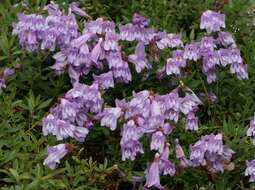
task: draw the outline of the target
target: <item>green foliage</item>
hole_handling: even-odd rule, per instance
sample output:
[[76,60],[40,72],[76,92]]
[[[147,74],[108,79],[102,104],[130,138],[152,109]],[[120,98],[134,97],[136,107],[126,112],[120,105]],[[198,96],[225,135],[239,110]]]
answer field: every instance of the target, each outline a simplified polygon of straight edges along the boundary
[[[11,189],[15,190],[40,189],[90,189],[131,189],[129,180],[132,175],[142,175],[146,165],[145,161],[152,157],[145,147],[145,154],[141,156],[135,161],[122,162],[120,153],[119,140],[119,130],[114,133],[97,125],[92,129],[85,143],[78,145],[73,155],[66,158],[56,170],[51,170],[41,165],[46,155],[46,146],[57,144],[54,137],[43,137],[41,131],[41,119],[56,102],[58,98],[70,88],[70,84],[66,76],[57,76],[47,67],[54,63],[50,55],[44,52],[29,54],[21,49],[16,38],[11,35],[12,25],[18,12],[40,12],[43,6],[49,2],[45,0],[29,0],[29,9],[22,7],[20,1],[0,0],[0,58],[1,66],[21,66],[15,75],[8,79],[7,89],[0,95],[0,187],[4,190]],[[199,18],[202,12],[207,9],[220,10],[226,14],[228,30],[232,32],[246,62],[249,66],[249,80],[239,81],[224,68],[218,73],[219,79],[214,85],[207,85],[198,68],[195,64],[189,66],[186,71],[188,75],[183,78],[183,82],[197,93],[201,92],[206,93],[213,91],[219,99],[216,104],[205,103],[199,114],[201,123],[199,131],[192,133],[185,132],[181,123],[169,138],[170,144],[177,136],[185,147],[185,152],[188,152],[188,145],[195,142],[200,135],[212,132],[223,132],[226,143],[235,151],[234,159],[235,169],[216,175],[211,175],[202,169],[190,169],[180,172],[174,177],[162,177],[162,183],[172,189],[195,189],[199,190],[214,189],[218,190],[239,189],[245,190],[255,188],[254,184],[250,184],[243,174],[245,167],[245,160],[254,158],[255,149],[246,135],[248,121],[255,111],[255,0],[119,0],[80,0],[81,5],[95,18],[99,16],[105,16],[119,23],[124,23],[129,21],[135,11],[150,18],[153,26],[168,32],[181,32],[184,41],[200,39],[201,34],[199,30]],[[142,76],[138,76],[128,85],[120,85],[116,88],[109,91],[104,98],[110,105],[114,103],[114,99],[130,96],[133,90],[151,89],[161,93],[169,92],[169,80],[159,82],[153,74],[149,79],[141,83]],[[56,0],[60,3],[68,3],[68,0]],[[143,184],[139,184],[136,189],[141,189]],[[173,148],[170,155],[173,159]],[[148,138],[143,140],[148,143]],[[208,102],[205,97],[204,102]]]

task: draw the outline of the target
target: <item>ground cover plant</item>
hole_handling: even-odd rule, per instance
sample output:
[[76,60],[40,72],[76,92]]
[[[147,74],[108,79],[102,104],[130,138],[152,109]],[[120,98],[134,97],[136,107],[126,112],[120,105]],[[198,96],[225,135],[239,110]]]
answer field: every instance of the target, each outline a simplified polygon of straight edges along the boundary
[[254,65],[255,58],[254,47],[254,1],[203,1],[203,5],[196,0],[186,1],[158,1],[146,0],[129,2],[123,1],[104,1],[54,2],[40,1],[4,2],[0,4],[1,22],[1,97],[0,183],[2,189],[185,189],[252,189],[254,177],[254,147],[253,142],[255,122],[253,115],[255,110]]

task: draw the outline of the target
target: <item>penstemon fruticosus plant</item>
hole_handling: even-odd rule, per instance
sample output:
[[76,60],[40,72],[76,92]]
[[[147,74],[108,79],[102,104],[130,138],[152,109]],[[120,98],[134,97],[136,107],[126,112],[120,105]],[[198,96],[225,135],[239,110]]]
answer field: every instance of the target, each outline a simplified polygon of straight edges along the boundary
[[[13,24],[13,34],[18,35],[20,45],[29,52],[41,50],[56,52],[53,56],[55,63],[51,67],[56,74],[68,73],[73,87],[62,97],[57,105],[50,109],[49,114],[42,119],[43,135],[53,134],[60,141],[71,137],[82,143],[95,123],[99,123],[111,130],[115,130],[117,126],[121,127],[121,140],[120,140],[122,160],[135,160],[136,156],[144,153],[141,138],[145,135],[151,138],[150,149],[157,152],[145,171],[146,180],[145,187],[156,187],[160,189],[164,188],[160,183],[160,175],[175,175],[177,166],[181,168],[203,166],[213,173],[218,172],[223,172],[226,165],[231,165],[231,158],[234,151],[223,143],[223,137],[221,133],[202,136],[200,140],[190,146],[190,157],[186,157],[178,139],[175,140],[175,152],[179,165],[175,166],[169,159],[169,149],[170,145],[166,140],[182,116],[185,118],[185,127],[186,131],[198,130],[198,118],[196,114],[202,102],[193,91],[182,83],[181,78],[185,72],[186,65],[192,63],[201,64],[201,69],[206,78],[208,83],[214,83],[217,79],[216,71],[218,67],[230,66],[230,72],[236,75],[239,80],[248,79],[247,66],[243,61],[236,43],[231,34],[225,31],[225,15],[214,11],[208,10],[202,14],[200,22],[200,29],[205,31],[204,35],[200,40],[184,44],[180,35],[159,31],[149,26],[150,20],[138,14],[134,15],[131,23],[117,26],[114,22],[101,18],[94,20],[76,3],[71,3],[67,13],[59,8],[57,4],[51,3],[44,8],[48,15],[31,14],[27,15],[22,13],[18,17],[18,22]],[[129,99],[115,100],[115,107],[110,107],[104,102],[103,95],[110,88],[114,88],[115,83],[128,83],[132,80],[133,66],[136,74],[151,73],[153,67],[159,63],[161,52],[166,49],[171,49],[171,55],[166,61],[165,66],[158,68],[157,75],[159,79],[175,75],[179,80],[180,85],[163,95],[153,91],[147,90],[136,92]],[[74,144],[63,143],[48,148],[48,156],[44,161],[44,165],[54,169],[63,157],[74,149]],[[98,75],[93,74],[93,81],[89,84],[82,84],[80,78],[96,69],[102,73]],[[251,175],[251,180],[255,179],[255,161],[249,161],[245,175]],[[85,18],[83,30],[79,31],[75,13]],[[248,136],[255,136],[254,129],[255,125],[254,118],[247,133]],[[134,52],[128,55],[126,49],[133,46],[135,44]],[[213,93],[211,99],[215,99]]]

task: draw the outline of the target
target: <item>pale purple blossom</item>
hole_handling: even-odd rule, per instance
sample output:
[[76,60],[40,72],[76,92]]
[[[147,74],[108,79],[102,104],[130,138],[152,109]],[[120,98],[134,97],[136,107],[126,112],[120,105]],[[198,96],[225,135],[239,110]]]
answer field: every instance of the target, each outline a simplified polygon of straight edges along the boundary
[[147,69],[150,68],[150,64],[149,66],[147,59],[146,58],[145,47],[143,42],[139,42],[136,47],[135,52],[135,53],[128,56],[128,60],[135,65],[135,68],[138,74],[139,73],[144,69],[147,68]]
[[125,25],[120,25],[119,27],[120,33],[120,37],[122,40],[133,41],[135,40],[135,34],[134,36],[135,30],[134,26],[130,23]]
[[162,152],[164,148],[165,142],[165,134],[164,136],[163,132],[159,131],[157,131],[153,133],[151,139],[150,149],[153,150],[159,150],[157,151]]
[[84,31],[82,32],[86,33],[101,34],[103,33],[103,22],[104,24],[103,18],[98,18],[95,20],[84,22]]
[[119,48],[118,43],[119,39],[119,35],[115,33],[109,32],[107,33],[106,33],[104,42],[103,43],[104,50],[108,51],[112,50],[110,51],[115,51],[116,49],[116,52]]
[[28,51],[34,51],[39,48],[41,37],[42,34],[46,28],[45,18],[43,16],[34,14],[26,15],[22,13],[20,14],[18,14],[18,22],[14,24],[13,25],[13,34],[18,35],[19,39],[19,42],[22,47]]
[[225,15],[220,13],[209,10],[208,10],[204,12],[203,13],[201,17],[200,24],[200,29],[205,29],[209,34],[213,32],[216,32],[221,30],[221,28],[225,28]]
[[133,24],[138,26],[141,27],[145,27],[149,25],[150,21],[151,20],[144,17],[143,16],[136,13],[133,15],[132,22]]
[[159,189],[163,189],[163,187],[160,183],[160,174],[159,165],[160,159],[158,154],[156,154],[154,160],[150,165],[150,167],[146,170],[145,174],[146,172],[146,180],[145,187],[151,187],[153,186]]
[[255,180],[255,160],[249,160],[251,161],[246,161],[246,165],[245,176],[250,176],[250,177],[249,181],[252,182],[254,182]]
[[236,48],[236,44],[235,41],[232,36],[229,32],[219,32],[218,35],[218,43],[219,43],[223,46],[229,48],[227,47]]
[[69,6],[71,10],[72,11],[76,14],[77,14],[84,17],[90,17],[86,12],[79,7],[80,6],[78,2],[73,2],[69,4]]
[[199,42],[195,42],[190,44],[185,45],[183,58],[186,59],[196,61],[199,59],[200,59],[201,55],[200,54],[200,44]]
[[177,64],[174,58],[169,58],[167,59],[166,70],[166,74],[168,75],[175,74],[179,75],[180,73],[180,68],[178,64],[178,62]]
[[254,115],[250,121],[249,127],[246,134],[247,134],[247,136],[252,138],[252,141],[255,146],[255,112]]
[[164,32],[160,32],[156,35],[159,40],[156,41],[156,44],[159,49],[170,48],[179,47],[177,46],[182,46],[183,44],[179,35],[171,33],[167,34],[169,33]]
[[14,75],[15,71],[15,69],[13,68],[6,67],[2,70],[4,71],[0,71],[3,73],[0,73],[0,94],[5,87],[6,89],[6,79],[11,76]]
[[121,61],[119,65],[118,63],[118,67],[115,67],[111,70],[113,71],[113,75],[116,81],[119,82],[127,83],[131,81],[132,77],[131,72],[129,68],[128,63],[124,61],[122,61],[122,63]]
[[44,160],[43,164],[47,166],[52,169],[55,169],[57,165],[58,164],[60,163],[60,159],[62,159],[65,155],[71,151],[71,146],[68,144],[58,144],[58,145],[50,147],[48,147],[48,157]]
[[231,54],[231,49],[224,49],[222,48],[218,50],[219,60],[221,65],[225,67],[226,66],[233,63],[233,62]]
[[175,151],[176,157],[180,162],[180,166],[183,168],[185,168],[189,166],[190,165],[190,161],[187,159],[181,146],[179,143],[179,141],[177,138],[175,141]]
[[109,71],[109,72],[98,75],[93,75],[94,80],[98,83],[101,89],[106,89],[113,88],[114,86],[114,82],[113,75],[112,71]]
[[192,111],[188,113],[185,120],[185,129],[188,130],[198,130],[198,119],[195,115],[195,113],[193,113]]
[[110,128],[111,130],[115,130],[117,126],[117,121],[118,119],[122,114],[121,108],[115,107],[117,108],[104,108],[103,112],[102,113],[101,126],[105,126]]

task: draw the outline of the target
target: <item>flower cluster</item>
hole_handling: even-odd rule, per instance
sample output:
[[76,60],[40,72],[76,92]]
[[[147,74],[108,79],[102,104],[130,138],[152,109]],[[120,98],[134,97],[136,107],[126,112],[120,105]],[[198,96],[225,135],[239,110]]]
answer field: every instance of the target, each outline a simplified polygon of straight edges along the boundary
[[186,66],[186,62],[189,60],[198,61],[200,58],[202,61],[202,72],[206,75],[208,84],[209,83],[215,82],[217,77],[216,72],[218,66],[224,66],[230,65],[230,72],[237,75],[238,79],[248,79],[247,66],[244,62],[240,54],[240,50],[236,46],[236,44],[231,34],[225,31],[221,31],[220,32],[221,28],[225,28],[225,15],[215,12],[209,10],[203,13],[201,17],[200,29],[206,29],[207,33],[209,34],[212,32],[217,32],[216,38],[214,38],[215,35],[208,35],[201,38],[200,41],[189,43],[191,44],[186,44],[183,50],[176,50],[172,52],[172,57],[167,59],[166,70],[166,74],[169,75],[174,74],[181,75],[180,69]]
[[194,144],[190,146],[190,159],[192,166],[196,167],[199,166],[207,166],[208,170],[214,173],[217,172],[223,172],[224,170],[224,164],[229,163],[234,152],[234,151],[225,145],[223,143],[223,139],[222,134],[216,134],[218,135],[211,134],[210,135],[206,135],[201,137],[201,139]]
[[142,145],[138,140],[145,134],[149,134],[151,137],[151,142],[150,146],[151,150],[155,150],[162,153],[166,142],[166,138],[170,133],[173,127],[169,124],[169,120],[176,123],[178,121],[180,113],[183,113],[186,117],[185,129],[190,130],[198,130],[198,120],[194,113],[197,110],[200,103],[199,99],[193,95],[188,93],[184,97],[180,97],[178,93],[180,86],[168,94],[161,95],[145,90],[137,93],[133,93],[133,98],[129,102],[116,100],[116,107],[112,108],[104,108],[103,112],[100,114],[101,118],[101,125],[108,127],[115,131],[118,118],[125,121],[124,122],[121,133],[121,139],[122,159],[124,160],[129,159],[134,160],[137,153],[143,153]]
[[7,78],[15,73],[15,69],[6,67],[6,68],[3,69],[0,73],[0,94],[5,87],[6,89],[6,80]]
[[[185,120],[185,129],[189,131],[198,130],[198,119],[196,115],[198,108],[202,103],[193,91],[183,85],[179,86],[167,94],[161,95],[151,91],[144,90],[133,94],[128,101],[124,100],[115,100],[115,107],[107,107],[103,99],[103,91],[114,87],[114,82],[122,82],[127,83],[132,80],[131,70],[133,66],[137,73],[153,68],[151,63],[159,61],[161,49],[174,48],[164,67],[158,70],[159,79],[173,74],[182,75],[181,69],[186,67],[188,61],[202,61],[202,72],[206,75],[208,83],[214,82],[216,78],[216,67],[220,65],[224,66],[229,65],[231,73],[235,73],[239,79],[248,78],[247,67],[243,60],[231,34],[220,30],[225,27],[225,15],[211,11],[204,12],[201,18],[200,28],[206,30],[208,34],[199,41],[183,45],[180,35],[159,31],[149,26],[150,20],[138,14],[134,14],[132,22],[117,26],[114,22],[101,18],[93,19],[76,3],[70,3],[67,15],[57,4],[51,3],[44,8],[48,11],[48,16],[34,14],[26,15],[21,13],[18,17],[19,21],[13,25],[13,34],[18,35],[21,46],[29,51],[42,50],[59,51],[54,54],[55,63],[50,67],[58,74],[67,72],[71,80],[72,88],[64,96],[60,97],[58,102],[43,119],[43,135],[53,134],[59,141],[70,137],[80,142],[84,141],[94,123],[94,121],[114,131],[121,123],[121,137],[120,141],[122,160],[134,160],[138,154],[143,154],[144,150],[142,142],[142,137],[146,136],[150,138],[150,150],[156,152],[153,160],[145,171],[146,181],[145,187],[155,187],[163,189],[160,183],[160,174],[174,176],[177,167],[169,160],[169,151],[168,136],[182,116]],[[224,168],[224,163],[229,162],[234,152],[223,143],[222,134],[201,136],[199,141],[190,146],[190,159],[186,158],[177,138],[175,142],[175,152],[180,168],[185,168],[189,166],[205,166],[212,172],[222,172]],[[54,169],[63,157],[73,149],[71,144],[59,144],[48,148],[48,155],[43,164]],[[94,67],[104,74],[93,75],[94,80],[91,85],[80,84],[80,77],[89,73]],[[74,13],[89,19],[84,21],[84,28],[80,32]],[[133,53],[126,55],[124,41],[132,42],[136,46]],[[214,94],[211,94],[212,102],[216,100]],[[254,136],[250,128],[249,136]],[[251,174],[250,169],[247,174]],[[252,129],[255,125],[251,124]]]
[[[179,35],[165,32],[158,32],[153,28],[149,27],[150,20],[138,14],[133,15],[132,23],[121,25],[117,28],[115,23],[101,18],[94,20],[85,21],[83,31],[79,32],[74,13],[81,15],[85,17],[89,17],[86,12],[79,8],[78,3],[71,3],[69,6],[69,11],[67,15],[59,9],[58,5],[51,3],[45,7],[48,11],[48,16],[44,16],[33,14],[29,15],[19,14],[19,22],[15,23],[13,33],[19,35],[20,44],[29,51],[33,51],[39,48],[52,51],[57,48],[61,50],[52,57],[57,61],[51,68],[58,74],[67,71],[73,83],[78,81],[80,76],[86,74],[94,67],[101,70],[106,67],[112,71],[115,79],[120,82],[128,83],[132,78],[129,66],[130,64],[134,65],[137,73],[140,73],[142,70],[151,68],[150,58],[154,56],[154,60],[158,60],[159,55],[146,54],[146,45],[150,49],[156,48],[158,49],[183,47],[183,43]],[[213,83],[216,79],[216,67],[220,65],[225,66],[230,64],[230,72],[236,74],[239,80],[248,78],[247,65],[243,63],[243,60],[231,34],[220,30],[225,27],[225,15],[208,10],[202,14],[201,18],[200,29],[206,29],[207,33],[217,32],[217,39],[213,35],[204,37],[199,41],[186,44],[183,49],[176,49],[172,52],[172,56],[167,59],[166,65],[162,71],[168,75],[174,74],[181,75],[181,68],[185,67],[188,60],[198,61],[202,59],[202,72],[206,75],[208,83]],[[137,41],[134,54],[126,55],[124,51],[122,41]]]
[[79,9],[81,13],[83,11],[78,8],[78,4],[70,4],[69,9],[69,13],[65,15],[65,12],[60,10],[58,4],[51,3],[44,8],[48,10],[48,16],[45,17],[41,15],[35,14],[26,15],[22,13],[18,15],[18,22],[13,25],[13,34],[18,34],[21,46],[28,51],[34,51],[38,49],[54,51],[58,47],[62,48],[69,46],[71,40],[77,38],[79,34],[78,29],[78,25],[74,14],[72,14],[73,10],[76,13]]

